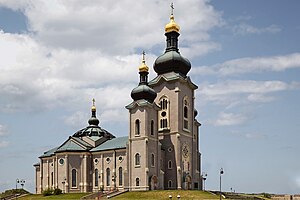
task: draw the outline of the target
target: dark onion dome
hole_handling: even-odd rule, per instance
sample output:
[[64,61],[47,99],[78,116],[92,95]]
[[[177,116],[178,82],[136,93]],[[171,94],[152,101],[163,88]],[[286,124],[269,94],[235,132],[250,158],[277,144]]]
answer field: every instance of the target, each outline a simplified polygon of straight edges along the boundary
[[143,57],[141,66],[139,67],[140,81],[139,85],[135,88],[132,90],[131,95],[132,99],[135,101],[139,100],[144,99],[151,103],[153,103],[153,102],[157,95],[155,91],[151,88],[148,85],[148,67],[145,63],[145,59],[144,57],[145,53],[143,51]]
[[92,136],[105,137],[110,139],[116,137],[110,133],[106,130],[98,126],[99,125],[99,121],[96,116],[96,112],[95,101],[93,98],[93,105],[91,109],[92,115],[90,119],[88,120],[89,126],[78,131],[72,136],[75,137],[80,137],[87,136],[91,137]]
[[195,108],[194,110],[194,116],[195,118],[198,114],[198,112]]
[[178,44],[178,40],[180,27],[179,26],[174,20],[173,10],[172,13],[170,17],[170,21],[165,27],[166,45],[167,43],[166,49],[164,54],[158,57],[155,61],[153,66],[156,73],[159,75],[170,72],[174,72],[186,76],[189,71],[190,71],[191,67],[191,63],[179,53]]

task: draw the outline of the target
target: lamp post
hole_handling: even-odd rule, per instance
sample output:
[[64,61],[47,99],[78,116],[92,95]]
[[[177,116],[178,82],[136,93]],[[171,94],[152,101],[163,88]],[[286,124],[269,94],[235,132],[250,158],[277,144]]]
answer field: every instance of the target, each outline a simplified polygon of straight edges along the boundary
[[205,182],[207,178],[205,177],[207,177],[207,173],[203,173],[202,175],[203,183],[203,191],[205,191]]
[[221,178],[224,173],[223,168],[221,168],[220,171],[220,200],[222,199],[222,195],[221,184]]
[[64,180],[62,182],[63,188],[62,193],[65,193],[65,188],[66,178],[64,178]]
[[17,199],[17,184],[19,183],[19,179],[16,179],[16,186],[15,199]]
[[21,184],[22,190],[25,184],[25,181],[26,180],[22,179],[19,181]]

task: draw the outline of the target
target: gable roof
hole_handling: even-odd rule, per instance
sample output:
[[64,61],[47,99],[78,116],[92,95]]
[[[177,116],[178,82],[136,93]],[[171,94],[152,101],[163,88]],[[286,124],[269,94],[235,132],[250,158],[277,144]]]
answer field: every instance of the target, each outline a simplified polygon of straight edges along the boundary
[[60,146],[55,152],[73,151],[87,151],[93,147],[84,141],[74,137],[69,137],[69,139]]
[[105,142],[94,148],[90,150],[91,152],[107,150],[115,149],[119,149],[126,148],[126,145],[128,140],[128,136],[124,136],[126,137],[120,137],[114,138]]

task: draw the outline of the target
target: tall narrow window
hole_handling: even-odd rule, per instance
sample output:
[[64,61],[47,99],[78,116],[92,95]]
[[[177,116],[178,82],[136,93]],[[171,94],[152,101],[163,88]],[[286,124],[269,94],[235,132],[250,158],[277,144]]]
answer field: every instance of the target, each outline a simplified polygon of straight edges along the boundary
[[135,165],[138,166],[140,165],[140,155],[141,154],[137,153],[135,155]]
[[168,169],[172,169],[172,161],[170,159],[168,162]]
[[186,97],[188,96],[184,97],[183,102],[183,128],[188,130],[189,129],[188,114],[189,110],[189,106],[188,97]]
[[98,179],[99,181],[99,176],[98,169],[95,169],[95,178],[94,176],[95,180],[95,187],[98,187],[99,182]]
[[136,186],[140,186],[140,179],[138,178],[136,178]]
[[135,122],[135,135],[140,135],[140,121],[137,119]]
[[110,186],[110,170],[108,167],[106,170],[106,185],[109,186]]
[[123,184],[123,176],[122,167],[119,167],[119,186],[122,186]]
[[76,169],[72,169],[72,182],[71,187],[76,187],[77,185],[77,179],[76,181],[77,177],[77,173]]
[[160,104],[161,110],[159,112],[159,129],[161,130],[168,129],[169,127],[168,123],[169,119],[169,99],[168,101],[167,97],[162,97],[160,100]]
[[168,182],[168,188],[172,188],[172,181],[170,179]]
[[153,135],[154,135],[154,122],[155,121],[151,120],[150,130],[150,134]]
[[151,166],[154,167],[155,165],[155,155],[153,154],[151,154]]
[[55,173],[51,172],[51,186],[55,185],[54,184],[54,174]]

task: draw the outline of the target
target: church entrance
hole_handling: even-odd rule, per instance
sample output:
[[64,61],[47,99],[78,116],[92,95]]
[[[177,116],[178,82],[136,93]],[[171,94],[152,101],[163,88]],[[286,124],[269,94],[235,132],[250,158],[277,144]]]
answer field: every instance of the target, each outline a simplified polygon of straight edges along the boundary
[[150,181],[150,185],[149,189],[152,190],[157,190],[158,188],[158,180],[157,176],[153,175],[152,177],[151,175]]
[[192,179],[190,175],[186,175],[185,180],[185,189],[188,190],[192,189]]

